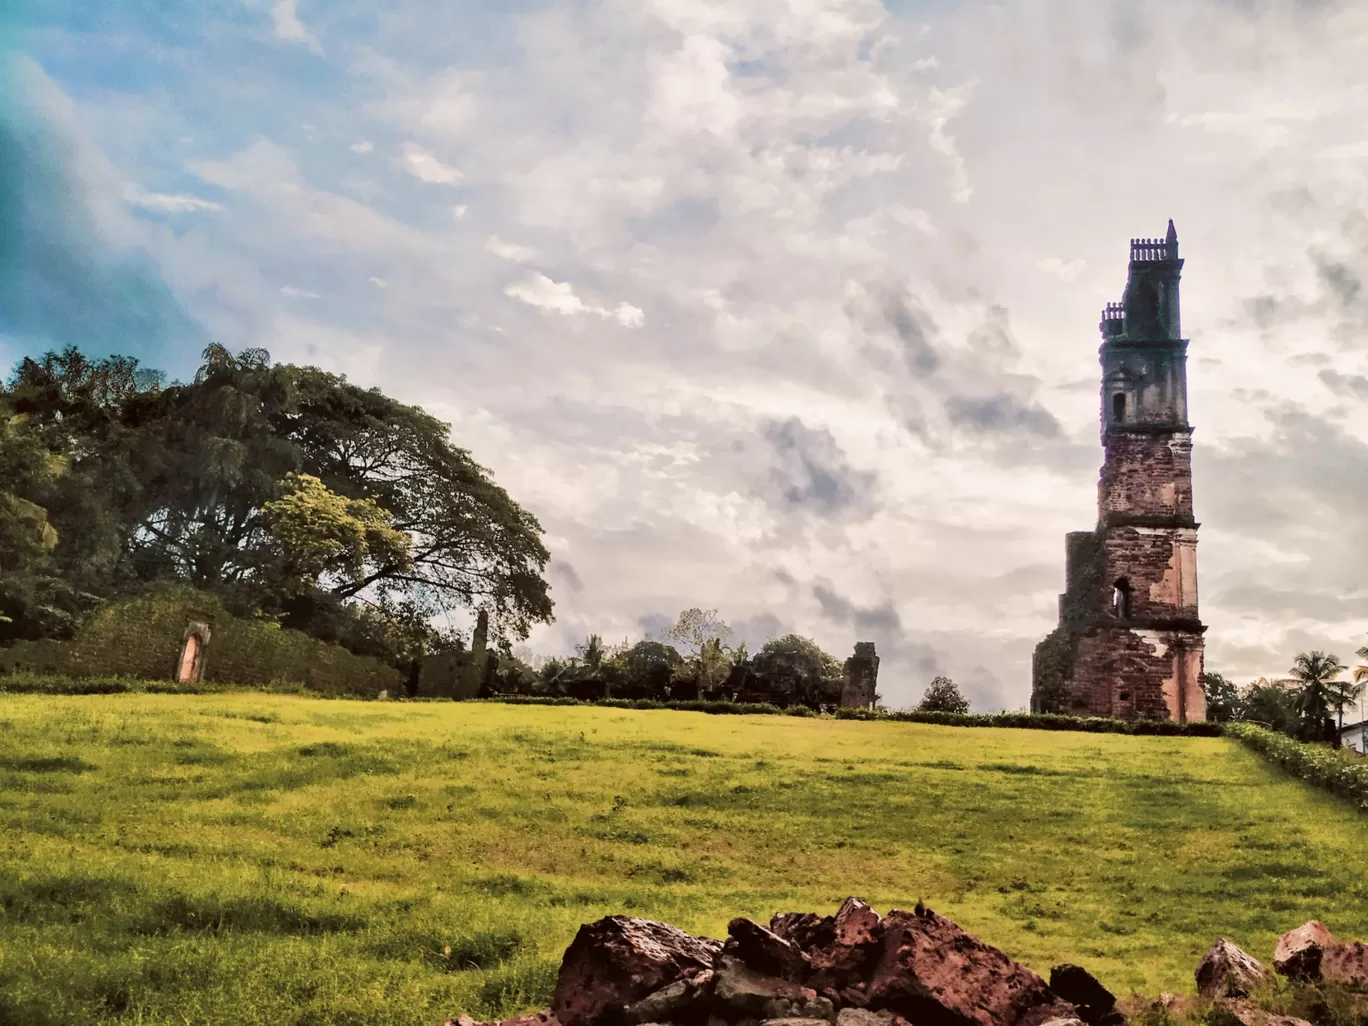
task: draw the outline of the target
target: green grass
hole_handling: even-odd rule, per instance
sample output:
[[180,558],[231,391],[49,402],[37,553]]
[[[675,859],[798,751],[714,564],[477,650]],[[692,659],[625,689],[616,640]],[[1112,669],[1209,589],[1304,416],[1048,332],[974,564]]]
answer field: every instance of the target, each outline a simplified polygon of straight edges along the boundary
[[718,937],[731,915],[828,908],[855,892],[881,908],[926,903],[1040,971],[1064,959],[1086,965],[1117,993],[1190,990],[1194,963],[1218,933],[1267,959],[1279,932],[1316,916],[1344,937],[1368,936],[1368,885],[1361,870],[1368,820],[1344,803],[1290,778],[1229,739],[1141,737],[573,707],[322,701],[288,695],[0,696],[0,1024],[435,1024],[463,1009],[485,1016],[539,1006],[548,998],[561,952],[580,923],[618,911],[650,916]]

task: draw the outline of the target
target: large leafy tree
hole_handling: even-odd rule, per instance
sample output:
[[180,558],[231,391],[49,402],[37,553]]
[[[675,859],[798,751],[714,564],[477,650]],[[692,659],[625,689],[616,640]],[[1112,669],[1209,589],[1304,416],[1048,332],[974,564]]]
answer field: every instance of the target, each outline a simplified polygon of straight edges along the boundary
[[1214,722],[1227,722],[1241,719],[1244,711],[1244,702],[1236,685],[1221,674],[1213,672],[1209,672],[1201,674],[1201,685],[1205,698],[1207,719]]
[[1337,699],[1336,680],[1346,669],[1336,656],[1319,651],[1299,653],[1289,673],[1290,679],[1296,683],[1296,708],[1301,721],[1301,732],[1307,740],[1327,740],[1333,735],[1337,736],[1330,710],[1342,702]]
[[936,676],[928,687],[918,708],[922,711],[944,712],[964,714],[970,712],[970,704],[953,680],[944,676]]
[[[22,362],[5,395],[69,461],[67,515],[78,527],[56,551],[74,580],[78,562],[96,589],[111,595],[158,580],[179,580],[222,595],[231,606],[275,615],[288,625],[399,660],[423,648],[438,614],[465,607],[489,609],[493,639],[524,638],[533,623],[551,620],[552,607],[543,573],[548,557],[537,520],[509,497],[465,451],[451,443],[447,425],[419,409],[315,368],[273,364],[264,350],[230,351],[211,344],[192,382],[163,387],[160,378],[121,358],[92,363],[74,350]],[[60,519],[53,526],[65,540],[68,527]]]

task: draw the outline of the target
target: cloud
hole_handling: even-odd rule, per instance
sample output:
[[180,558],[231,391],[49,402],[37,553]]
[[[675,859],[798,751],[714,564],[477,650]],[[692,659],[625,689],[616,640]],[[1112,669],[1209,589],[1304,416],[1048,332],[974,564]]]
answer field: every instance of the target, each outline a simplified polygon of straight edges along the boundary
[[282,286],[279,290],[280,293],[288,297],[314,299],[320,298],[320,295],[317,293],[289,286]]
[[615,320],[623,326],[631,328],[641,327],[644,323],[644,311],[624,301],[611,309],[604,307],[587,304],[576,294],[571,283],[558,283],[538,272],[532,272],[520,281],[510,284],[504,290],[505,294],[537,308],[567,316],[582,314],[591,314],[602,318]]
[[1061,426],[1056,418],[1037,403],[1029,403],[1009,393],[997,393],[989,396],[952,395],[947,399],[945,408],[952,424],[977,434],[995,434],[1007,432],[1021,432],[1031,436],[1048,439],[1061,435]]
[[797,417],[771,422],[762,427],[762,436],[772,448],[773,462],[765,493],[783,508],[809,510],[824,515],[857,512],[866,509],[874,491],[875,474],[852,468],[829,429],[810,427]]
[[496,235],[488,238],[485,247],[488,251],[501,258],[508,261],[522,263],[537,259],[538,254],[534,249],[512,243],[505,242]]
[[360,140],[351,144],[348,148],[353,152],[359,154],[366,154],[372,152],[374,148],[372,143],[366,140]]
[[1086,262],[1081,259],[1074,259],[1066,262],[1057,257],[1051,256],[1037,262],[1036,266],[1041,270],[1056,277],[1065,282],[1072,282],[1086,266]]
[[314,53],[321,56],[323,51],[320,43],[301,21],[298,15],[299,0],[274,0],[271,12],[276,38],[306,46]]
[[126,194],[126,202],[130,205],[144,209],[170,213],[201,211],[216,211],[224,209],[221,204],[188,194],[167,194],[132,191]]
[[818,602],[824,616],[838,623],[851,625],[864,634],[876,633],[885,636],[902,628],[901,619],[893,603],[889,599],[870,607],[861,607],[836,592],[829,582],[819,582],[813,586],[813,594]]
[[455,184],[462,180],[463,176],[460,171],[443,163],[422,147],[410,142],[404,145],[402,155],[402,166],[413,176],[424,182],[436,184]]

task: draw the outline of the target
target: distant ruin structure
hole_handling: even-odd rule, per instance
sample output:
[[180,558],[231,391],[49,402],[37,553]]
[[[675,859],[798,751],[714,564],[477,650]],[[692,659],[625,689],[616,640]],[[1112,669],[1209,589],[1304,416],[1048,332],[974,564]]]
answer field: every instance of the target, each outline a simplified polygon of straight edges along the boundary
[[188,625],[177,662],[175,681],[183,683],[190,683],[202,681],[204,675],[207,647],[211,634],[210,626],[203,622],[193,622]]
[[876,701],[876,689],[879,660],[873,642],[857,642],[852,656],[844,662],[844,679],[839,704],[843,708],[873,709]]
[[1106,304],[1101,321],[1101,433],[1104,455],[1099,481],[1098,520],[1094,530],[1066,535],[1066,590],[1059,600],[1059,625],[1035,648],[1031,710],[1131,718],[1164,718],[1182,722],[1205,720],[1205,702],[1201,686],[1205,627],[1199,620],[1196,566],[1197,523],[1193,517],[1191,455],[1192,426],[1188,422],[1186,386],[1187,340],[1181,337],[1179,294],[1181,268],[1176,231],[1170,220],[1165,239],[1131,239],[1128,279],[1121,303]]

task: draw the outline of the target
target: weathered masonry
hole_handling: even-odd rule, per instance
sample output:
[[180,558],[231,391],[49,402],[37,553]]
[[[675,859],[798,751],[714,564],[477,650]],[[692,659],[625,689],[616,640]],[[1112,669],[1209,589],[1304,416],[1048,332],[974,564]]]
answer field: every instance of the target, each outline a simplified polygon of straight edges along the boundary
[[1192,506],[1191,435],[1186,402],[1186,340],[1181,337],[1179,306],[1180,260],[1176,233],[1170,220],[1165,240],[1132,239],[1128,279],[1121,303],[1107,304],[1101,320],[1101,433],[1105,459],[1100,473],[1097,528],[1066,535],[1066,591],[1059,600],[1059,626],[1036,647],[1033,663],[1032,710],[1123,717],[1166,718],[1182,722],[1206,719],[1202,687],[1204,625],[1199,621],[1196,567],[1197,526]]

